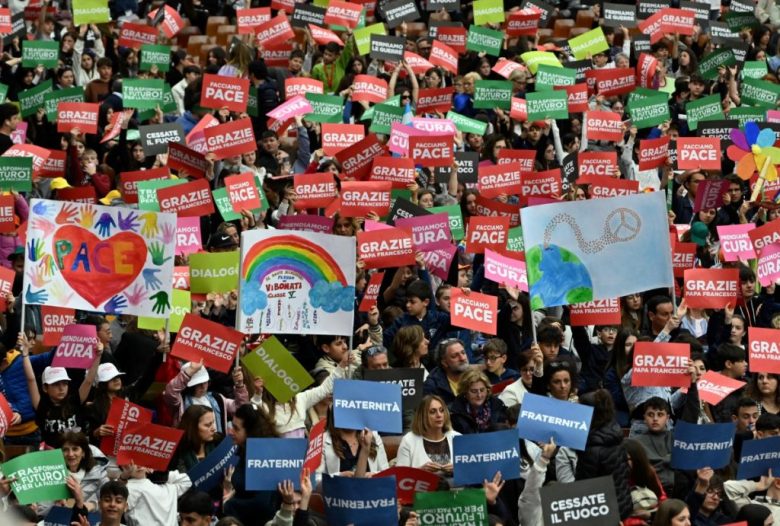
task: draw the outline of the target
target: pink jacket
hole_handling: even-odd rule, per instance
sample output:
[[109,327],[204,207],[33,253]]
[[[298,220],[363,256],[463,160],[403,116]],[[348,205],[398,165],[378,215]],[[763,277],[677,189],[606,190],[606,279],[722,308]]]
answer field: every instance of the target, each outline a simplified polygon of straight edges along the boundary
[[[163,396],[165,402],[169,407],[174,416],[173,427],[177,427],[184,412],[189,405],[185,403],[183,395],[190,377],[183,367],[178,374],[166,385]],[[239,406],[248,403],[249,398],[246,386],[243,385],[238,388],[234,388],[234,399],[227,398],[220,394],[214,394],[209,391],[208,396],[213,397],[221,409],[221,418],[222,428],[220,432],[226,435],[228,427],[228,417],[232,417]]]

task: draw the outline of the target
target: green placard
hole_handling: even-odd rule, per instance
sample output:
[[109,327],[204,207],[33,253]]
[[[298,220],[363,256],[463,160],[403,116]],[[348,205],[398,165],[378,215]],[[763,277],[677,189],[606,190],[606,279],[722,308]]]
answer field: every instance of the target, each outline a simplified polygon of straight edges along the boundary
[[393,122],[401,122],[403,118],[404,108],[400,106],[395,106],[382,103],[374,106],[374,115],[369,130],[370,132],[387,134],[391,134],[391,126]]
[[751,78],[754,79],[763,79],[768,73],[768,69],[766,61],[746,61],[743,66],[741,74],[743,79]]
[[191,312],[191,294],[189,290],[173,289],[171,299],[171,313],[165,318],[155,318],[138,316],[138,325],[139,329],[152,330],[157,330],[165,328],[165,322],[168,318],[168,332],[177,333],[181,326],[185,315]]
[[255,86],[250,83],[249,95],[248,99],[247,108],[247,114],[252,117],[259,117],[259,108],[258,103],[257,90]]
[[[362,115],[360,119],[362,121],[364,121],[372,119],[374,114],[375,109],[375,105],[368,108]],[[390,105],[395,106],[400,106],[400,94],[392,97],[384,101],[382,104]]]
[[698,121],[711,120],[723,120],[723,115],[720,96],[716,94],[710,96],[704,97],[698,100],[688,102],[685,107],[688,125],[689,129],[696,130],[698,126]]
[[59,50],[59,43],[55,41],[31,40],[24,40],[22,43],[22,63],[23,67],[35,68],[39,65],[43,65],[47,68],[54,68],[58,66]]
[[5,190],[14,190],[24,192],[32,191],[32,179],[33,159],[30,157],[0,157],[0,189]]
[[505,14],[503,0],[476,0],[473,4],[473,11],[475,23],[478,25],[501,23],[505,21]]
[[305,116],[307,120],[315,122],[328,123],[338,123],[342,122],[343,104],[343,99],[335,95],[327,95],[311,93],[306,93],[306,98],[312,106],[313,111]]
[[524,240],[523,236],[522,227],[518,226],[510,229],[508,233],[507,246],[507,251],[518,252],[523,252],[525,248],[524,247]]
[[74,24],[75,25],[108,23],[111,19],[110,11],[108,5],[108,0],[72,0]]
[[762,106],[768,109],[775,109],[780,93],[780,86],[770,82],[758,79],[748,78],[743,80],[740,92],[742,102],[755,106]]
[[36,451],[19,456],[3,464],[2,471],[4,477],[10,479],[17,479],[12,484],[12,489],[17,500],[21,505],[72,498],[72,496],[66,485],[68,474],[61,448],[47,451]]
[[84,88],[76,85],[75,87],[57,90],[45,94],[44,99],[44,106],[48,120],[52,123],[56,121],[58,114],[58,106],[60,102],[84,102]]
[[464,133],[475,133],[483,136],[487,128],[487,124],[485,122],[467,117],[450,110],[447,114],[445,118],[452,120],[458,130]]
[[575,85],[577,72],[575,69],[557,67],[546,64],[540,64],[537,70],[535,84],[537,91],[553,91],[555,86],[562,86]]
[[529,51],[521,55],[521,59],[526,65],[532,74],[536,74],[538,67],[542,64],[546,64],[555,67],[563,67],[559,60],[553,53],[544,51]]
[[574,56],[578,60],[582,60],[601,52],[609,50],[609,45],[600,26],[596,28],[576,37],[569,39],[568,43]]
[[383,23],[377,23],[360,29],[356,29],[353,34],[358,52],[361,55],[367,55],[370,51],[371,34],[386,35],[387,32]]
[[636,100],[644,99],[654,97],[659,95],[658,91],[647,88],[641,87],[636,87],[633,91],[628,94],[627,104],[632,104]]
[[740,127],[744,127],[747,122],[761,122],[765,120],[766,107],[751,107],[743,105],[742,106],[731,109],[729,113],[729,118],[737,120]]
[[169,71],[171,62],[171,46],[144,44],[141,48],[141,58],[140,69],[143,71],[148,71],[155,65],[161,72],[165,72]]
[[142,210],[161,212],[157,195],[158,189],[187,183],[185,179],[163,179],[161,180],[141,181],[137,183],[138,199],[138,208]]
[[256,377],[264,379],[264,386],[276,399],[280,403],[286,403],[290,400],[299,392],[315,382],[314,380],[302,365],[282,344],[275,336],[271,336],[258,347],[241,358],[241,363]]
[[640,129],[649,127],[656,126],[670,119],[668,100],[665,94],[657,94],[653,96],[634,100],[629,104],[628,108],[632,121],[632,125]]
[[512,88],[512,83],[508,81],[477,80],[475,84],[475,90],[473,107],[479,109],[485,108],[489,109],[500,108],[506,110],[511,110]]
[[466,48],[468,50],[486,53],[493,56],[499,56],[502,48],[505,35],[502,31],[494,30],[473,25],[469,29],[467,37]]
[[725,20],[728,27],[733,33],[738,33],[745,28],[756,28],[760,26],[760,22],[754,15],[752,12],[729,12],[725,14]]
[[20,105],[20,110],[22,118],[35,114],[38,109],[39,108],[44,105],[44,99],[47,93],[53,92],[53,87],[52,80],[50,79],[39,84],[38,86],[19,92],[18,96]]
[[718,77],[718,68],[721,66],[732,66],[737,64],[737,60],[733,52],[730,48],[722,48],[710,53],[703,58],[699,64],[699,70],[703,78],[710,80],[716,80]]
[[559,91],[537,92],[531,92],[526,94],[528,121],[544,120],[549,118],[556,119],[567,119],[569,114],[568,109],[568,97],[566,91],[560,90]]
[[229,252],[207,253],[192,253],[189,258],[190,270],[190,290],[194,293],[229,292],[238,289],[238,280],[240,252],[238,250]]
[[430,208],[429,211],[433,213],[439,213],[443,212],[448,214],[450,230],[454,239],[459,242],[465,235],[465,230],[461,207],[457,204],[455,205],[443,206]]
[[125,108],[134,108],[143,110],[154,109],[160,104],[161,108],[164,104],[164,86],[165,82],[161,79],[125,79],[122,84],[123,104]]
[[7,95],[9,87],[7,85],[0,83],[0,104],[6,102]]
[[[467,524],[473,526],[488,526],[489,522],[485,493],[484,489],[462,489],[464,490],[428,492],[416,492],[414,498],[414,510],[418,517],[422,518],[419,524],[441,526],[453,526],[457,524]],[[451,517],[458,517],[457,521],[453,521]]]

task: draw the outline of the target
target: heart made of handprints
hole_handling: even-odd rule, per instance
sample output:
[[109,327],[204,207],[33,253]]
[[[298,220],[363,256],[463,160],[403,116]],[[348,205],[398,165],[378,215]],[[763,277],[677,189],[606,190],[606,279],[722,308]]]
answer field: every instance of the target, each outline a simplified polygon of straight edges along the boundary
[[105,239],[101,239],[91,232],[79,226],[67,225],[58,229],[53,238],[55,257],[58,261],[58,242],[65,241],[71,243],[72,249],[66,253],[63,247],[59,249],[62,254],[63,267],[60,271],[62,276],[74,291],[96,308],[117,294],[126,290],[142,271],[147,258],[147,248],[144,239],[137,234],[130,232],[122,232]]

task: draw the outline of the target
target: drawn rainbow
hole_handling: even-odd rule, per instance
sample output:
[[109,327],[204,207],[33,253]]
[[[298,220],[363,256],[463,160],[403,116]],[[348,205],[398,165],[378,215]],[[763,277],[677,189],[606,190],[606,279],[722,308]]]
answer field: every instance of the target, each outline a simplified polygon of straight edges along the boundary
[[303,276],[311,287],[320,280],[329,283],[338,281],[344,286],[348,285],[347,281],[339,266],[329,253],[312,242],[300,237],[292,235],[272,237],[253,245],[244,258],[243,277],[245,281],[251,280],[262,283],[266,276],[272,272],[279,270],[290,270]]

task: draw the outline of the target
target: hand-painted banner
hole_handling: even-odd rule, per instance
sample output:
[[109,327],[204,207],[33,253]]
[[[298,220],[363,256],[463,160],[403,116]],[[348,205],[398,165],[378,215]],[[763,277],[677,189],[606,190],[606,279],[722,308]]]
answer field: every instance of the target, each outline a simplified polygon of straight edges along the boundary
[[239,319],[239,330],[245,333],[322,334],[342,335],[352,332],[355,288],[355,243],[351,238],[305,232],[295,232],[255,230],[243,233],[241,247]]
[[520,437],[536,441],[549,442],[552,437],[555,441],[556,445],[565,446],[581,451],[585,449],[593,411],[593,407],[580,404],[574,404],[545,396],[541,396],[528,393],[524,397],[520,416],[517,423],[517,427]]
[[748,328],[749,342],[749,356],[750,372],[755,373],[762,372],[767,373],[780,374],[780,330],[754,327]]
[[520,460],[517,430],[508,430],[485,433],[460,435],[453,438],[453,451],[454,481],[456,485],[480,484],[483,480],[492,480],[496,473],[500,471],[502,479],[509,480],[520,478]]
[[731,459],[736,426],[732,423],[698,425],[680,421],[675,424],[671,457],[671,465],[673,469],[694,470],[708,467],[714,469],[718,469],[727,465]]
[[35,233],[28,238],[25,259],[24,291],[26,304],[68,307],[87,311],[155,317],[166,317],[170,315],[170,301],[176,228],[176,216],[172,214],[148,212],[139,213],[130,209],[90,205],[78,206],[67,202],[33,199],[31,203],[30,224],[36,226]]

